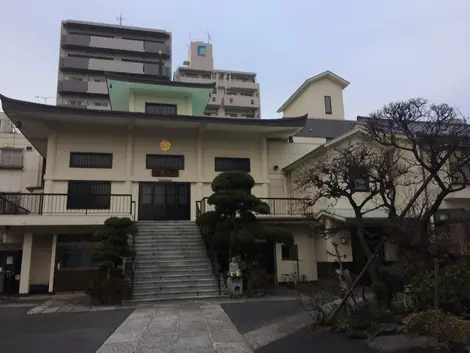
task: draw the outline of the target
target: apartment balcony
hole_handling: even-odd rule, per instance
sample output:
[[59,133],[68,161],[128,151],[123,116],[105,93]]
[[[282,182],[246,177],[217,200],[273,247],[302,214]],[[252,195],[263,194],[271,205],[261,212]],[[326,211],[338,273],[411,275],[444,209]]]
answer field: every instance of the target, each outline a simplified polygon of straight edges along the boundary
[[222,105],[223,101],[223,95],[221,94],[212,94],[208,102],[208,106],[217,106],[217,107]]
[[58,89],[59,93],[81,93],[100,94],[107,95],[108,93],[106,82],[79,81],[75,80],[61,80],[58,85]]
[[227,83],[227,88],[229,88],[251,90],[259,91],[260,88],[259,83],[254,82],[250,81],[234,80],[231,80],[227,81],[221,81]]
[[213,79],[209,78],[191,77],[180,76],[178,80],[182,82],[193,83],[207,84],[211,84],[215,82]]
[[77,195],[42,193],[0,193],[0,226],[41,226],[64,225],[101,225],[108,218],[112,216],[133,218],[135,213],[135,203],[132,199],[132,195],[120,194],[99,194]]
[[[268,204],[270,209],[270,213],[266,215],[256,215],[260,219],[292,219],[290,218],[298,219],[305,218],[313,214],[313,206],[307,204],[307,199],[295,198],[260,198],[260,200]],[[197,216],[204,213],[215,210],[214,206],[208,203],[208,198],[206,197],[199,201],[196,202],[196,208]]]
[[164,77],[171,77],[171,71],[169,66],[162,66],[161,75],[159,73],[160,69],[160,65],[156,63],[142,63],[129,61],[111,60],[93,58],[71,57],[62,57],[59,62],[59,66],[62,70],[66,69],[81,70],[89,70],[101,72],[111,72],[122,73],[139,74],[152,75]]
[[161,55],[170,56],[171,52],[170,46],[164,43],[153,42],[140,40],[134,40],[119,38],[114,38],[93,36],[77,34],[67,34],[62,36],[61,41],[61,45],[64,47],[81,47],[98,48],[108,50],[150,53]]
[[238,107],[255,108],[259,108],[260,106],[260,101],[259,97],[248,96],[236,95],[225,95],[224,98],[223,103],[224,101],[224,106],[231,107]]

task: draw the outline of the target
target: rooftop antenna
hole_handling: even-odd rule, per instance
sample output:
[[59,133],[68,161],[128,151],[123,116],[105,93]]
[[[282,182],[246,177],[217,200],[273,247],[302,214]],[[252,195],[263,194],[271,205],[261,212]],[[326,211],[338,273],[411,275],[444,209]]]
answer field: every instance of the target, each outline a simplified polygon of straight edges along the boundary
[[211,43],[212,39],[211,35],[210,35],[209,31],[207,31],[208,41],[208,43]]
[[43,104],[47,104],[47,100],[50,99],[57,98],[54,96],[35,96],[36,99],[41,100],[45,103]]
[[124,19],[125,20],[128,18],[124,18],[121,10],[120,16],[116,17],[116,19],[120,26],[121,25],[122,27],[122,23]]

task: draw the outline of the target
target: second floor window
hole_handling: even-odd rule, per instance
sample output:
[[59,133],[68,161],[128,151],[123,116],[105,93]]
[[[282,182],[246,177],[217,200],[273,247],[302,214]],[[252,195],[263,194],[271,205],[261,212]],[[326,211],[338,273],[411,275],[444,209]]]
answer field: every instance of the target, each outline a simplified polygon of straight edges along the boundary
[[324,96],[325,109],[325,113],[328,114],[332,114],[332,101],[331,96]]
[[102,168],[111,169],[113,164],[113,153],[94,153],[74,152],[70,152],[69,168]]
[[369,182],[368,171],[367,167],[354,167],[349,169],[348,176],[351,191],[360,192],[365,192],[369,191]]
[[149,114],[168,115],[176,115],[177,113],[177,106],[175,105],[167,104],[147,103],[146,102],[145,109],[145,113]]
[[215,172],[234,171],[238,171],[251,172],[250,158],[233,158],[219,157],[215,157]]
[[24,151],[23,149],[15,148],[1,148],[0,151],[0,168],[22,168],[23,166],[23,155]]

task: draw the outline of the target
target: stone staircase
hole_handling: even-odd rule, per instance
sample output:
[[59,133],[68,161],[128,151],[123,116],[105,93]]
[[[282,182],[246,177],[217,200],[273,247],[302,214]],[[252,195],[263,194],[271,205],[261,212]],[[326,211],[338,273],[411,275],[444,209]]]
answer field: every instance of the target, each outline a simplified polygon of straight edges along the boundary
[[219,297],[218,287],[198,228],[194,222],[188,221],[138,221],[138,232],[135,239],[135,249],[136,253],[134,267],[133,301],[159,301],[181,299],[190,300],[194,299]]

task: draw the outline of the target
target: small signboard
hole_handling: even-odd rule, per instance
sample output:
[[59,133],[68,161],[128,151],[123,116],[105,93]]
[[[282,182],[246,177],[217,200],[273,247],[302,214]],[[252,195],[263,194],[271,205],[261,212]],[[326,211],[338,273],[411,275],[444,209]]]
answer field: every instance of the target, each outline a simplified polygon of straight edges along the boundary
[[175,169],[152,169],[152,177],[179,177],[179,170]]

